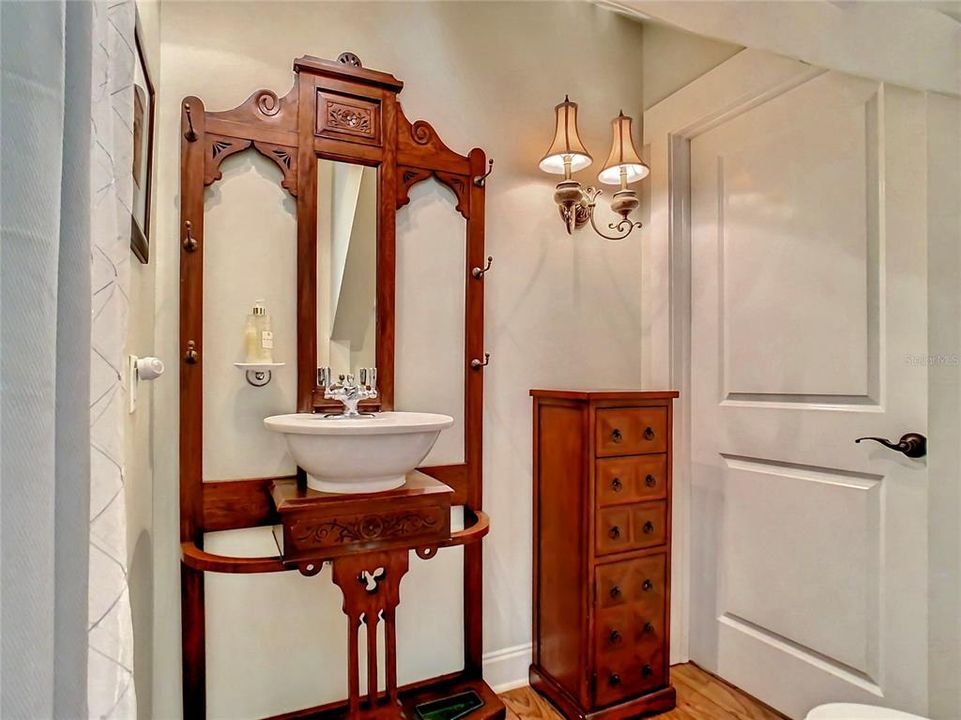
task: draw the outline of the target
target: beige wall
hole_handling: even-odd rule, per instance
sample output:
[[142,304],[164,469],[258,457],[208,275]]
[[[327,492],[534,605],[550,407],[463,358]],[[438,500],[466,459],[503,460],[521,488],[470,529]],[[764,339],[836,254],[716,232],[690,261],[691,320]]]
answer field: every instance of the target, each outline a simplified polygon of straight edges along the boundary
[[[165,382],[155,386],[154,521],[154,718],[179,717],[180,667],[177,467],[179,101],[188,94],[198,95],[211,110],[232,108],[260,87],[285,93],[292,83],[291,60],[303,53],[335,58],[343,49],[356,52],[368,67],[387,70],[408,83],[400,98],[409,119],[428,119],[448,145],[461,153],[480,145],[497,161],[487,192],[487,249],[496,258],[487,282],[486,348],[492,353],[485,391],[485,506],[494,523],[485,545],[485,650],[500,654],[484,666],[496,681],[525,678],[530,638],[530,387],[633,387],[640,382],[639,266],[644,235],[610,244],[587,232],[566,236],[551,198],[554,180],[536,171],[552,129],[552,107],[567,93],[581,104],[582,136],[597,159],[607,156],[609,121],[620,108],[637,117],[649,99],[644,81],[662,92],[710,68],[722,53],[710,42],[703,53],[685,37],[689,71],[662,82],[656,69],[645,73],[642,25],[588,3],[246,3],[168,2],[163,8],[156,256],[156,348],[170,368]],[[312,580],[296,576],[245,578],[208,577],[208,678],[212,716],[248,717],[319,702],[343,685],[342,615],[327,571]],[[216,367],[205,351],[205,377],[221,376],[204,401],[235,422],[235,431],[219,436],[204,464],[244,477],[286,465],[283,446],[260,430],[259,419],[272,412],[293,410],[293,370],[280,371],[269,387],[254,392],[225,362],[240,338],[248,293],[227,265],[215,266],[208,257],[205,343],[220,342],[225,349]],[[254,263],[268,242],[279,278],[293,273],[289,210],[271,164],[247,155],[236,158],[208,197],[208,211],[225,215],[216,233],[250,263],[242,282],[263,288],[273,306],[279,353],[293,357],[291,284],[279,283]],[[401,674],[412,678],[449,663],[459,652],[459,550],[414,567],[404,584]],[[464,365],[444,338],[426,339],[408,352],[398,338],[399,401],[411,406],[429,396],[435,376],[457,388],[455,368]],[[398,232],[427,238],[427,248],[453,226],[436,215],[444,193],[426,186],[398,218]],[[425,306],[416,287],[439,289],[437,266],[418,261],[412,251],[399,266],[398,295],[412,314]],[[264,537],[237,533],[209,539],[211,547],[264,553]],[[227,202],[246,205],[245,198],[259,202],[256,229],[227,218]],[[658,29],[655,44],[667,51],[671,37]],[[308,651],[293,653],[299,635],[309,638]],[[596,166],[580,179],[592,183]],[[247,451],[228,458],[239,444]]]

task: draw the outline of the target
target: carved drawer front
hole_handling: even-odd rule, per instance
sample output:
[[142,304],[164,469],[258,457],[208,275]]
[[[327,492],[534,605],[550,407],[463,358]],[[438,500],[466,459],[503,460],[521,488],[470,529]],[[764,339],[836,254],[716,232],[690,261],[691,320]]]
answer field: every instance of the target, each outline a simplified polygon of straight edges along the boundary
[[448,486],[415,470],[407,476],[405,484],[397,489],[371,495],[345,495],[298,489],[294,479],[277,479],[271,485],[271,495],[281,519],[283,534],[283,556],[285,564],[298,567],[303,561],[330,559],[357,552],[379,551],[397,548],[428,548],[450,539],[450,509],[453,492]]
[[381,105],[376,99],[359,97],[353,95],[318,89],[315,134],[323,137],[378,146],[382,144],[381,123]]
[[600,655],[596,659],[596,673],[594,685],[594,700],[596,705],[601,706],[609,705],[630,697],[668,685],[665,645],[661,642],[637,646],[630,652]]
[[661,501],[609,507],[598,510],[595,525],[596,539],[595,543],[597,555],[604,555],[660,545],[666,541],[666,503]]
[[596,483],[595,504],[599,507],[666,498],[667,488],[667,455],[641,455],[597,460],[595,473]]
[[654,607],[647,603],[635,603],[599,610],[595,622],[595,656],[628,654],[638,651],[648,654],[654,651],[657,645],[664,642],[664,622],[665,610],[663,606]]
[[631,532],[631,506],[616,507],[600,510],[595,523],[596,543],[596,552],[601,555],[626,551],[632,549]]
[[665,453],[667,448],[667,412],[665,408],[655,407],[641,407],[639,408],[609,408],[599,409],[596,414],[595,443],[597,456],[602,457],[648,453]]
[[666,597],[666,554],[658,554],[635,559],[598,565],[595,572],[595,603],[599,613],[609,608],[632,607],[637,611],[651,613],[664,610]]
[[320,516],[312,512],[294,513],[284,517],[284,550],[285,560],[297,557],[318,557],[330,550],[340,551],[380,543],[429,543],[442,541],[450,537],[450,510],[441,506],[433,506],[389,511],[345,513],[331,516]]

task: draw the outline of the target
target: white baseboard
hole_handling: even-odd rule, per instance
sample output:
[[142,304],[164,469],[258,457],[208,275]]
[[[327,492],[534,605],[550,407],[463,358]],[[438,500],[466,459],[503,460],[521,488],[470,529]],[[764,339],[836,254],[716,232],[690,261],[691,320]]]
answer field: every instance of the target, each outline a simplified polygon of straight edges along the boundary
[[487,653],[483,655],[483,677],[496,694],[528,685],[528,673],[532,655],[532,643],[527,643]]

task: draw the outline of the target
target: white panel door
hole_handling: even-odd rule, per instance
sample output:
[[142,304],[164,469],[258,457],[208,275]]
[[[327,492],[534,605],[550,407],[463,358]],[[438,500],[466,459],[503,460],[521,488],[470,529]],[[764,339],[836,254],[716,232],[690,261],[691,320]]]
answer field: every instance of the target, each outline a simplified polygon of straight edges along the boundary
[[926,278],[924,97],[918,93],[829,71],[765,93],[722,117],[690,140],[691,228],[691,622],[691,659],[796,719],[816,704],[835,701],[865,702],[924,713],[927,704],[926,543],[927,463],[871,443],[854,444],[859,436],[898,438],[905,432],[926,433]]

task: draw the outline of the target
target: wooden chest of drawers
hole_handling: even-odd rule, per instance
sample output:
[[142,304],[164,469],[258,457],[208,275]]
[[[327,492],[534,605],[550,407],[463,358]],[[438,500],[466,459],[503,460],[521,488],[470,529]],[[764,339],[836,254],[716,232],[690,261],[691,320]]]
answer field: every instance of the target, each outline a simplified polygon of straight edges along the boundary
[[568,718],[620,719],[663,712],[675,707],[675,693],[669,682],[669,661],[671,514],[671,440],[673,392],[594,392],[533,390],[533,660],[530,671],[531,685],[554,703]]

